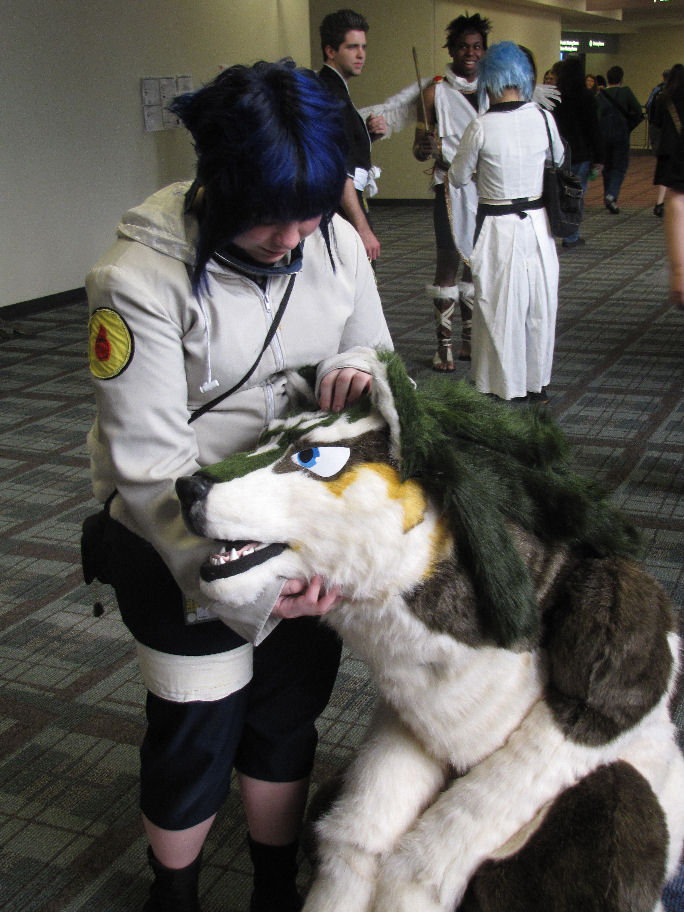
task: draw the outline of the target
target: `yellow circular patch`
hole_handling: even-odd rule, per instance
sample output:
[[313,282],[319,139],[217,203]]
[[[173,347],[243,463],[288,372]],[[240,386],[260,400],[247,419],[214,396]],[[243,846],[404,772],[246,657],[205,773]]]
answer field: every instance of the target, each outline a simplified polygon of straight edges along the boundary
[[122,317],[111,308],[98,308],[92,314],[89,321],[89,360],[91,373],[97,378],[104,380],[114,378],[124,371],[132,359],[134,346],[131,331]]

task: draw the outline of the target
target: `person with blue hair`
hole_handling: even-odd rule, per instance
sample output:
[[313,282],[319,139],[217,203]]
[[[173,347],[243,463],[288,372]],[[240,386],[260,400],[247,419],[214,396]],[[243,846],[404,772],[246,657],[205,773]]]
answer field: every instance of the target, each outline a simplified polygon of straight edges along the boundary
[[475,240],[471,261],[475,293],[473,313],[471,371],[477,389],[505,400],[547,401],[546,387],[551,379],[558,291],[558,261],[556,247],[542,200],[544,164],[552,151],[555,162],[563,160],[563,146],[555,122],[533,101],[534,77],[530,62],[522,49],[510,41],[492,45],[478,64],[478,89],[481,103],[488,99],[490,108],[467,126],[448,173],[448,181],[460,187],[475,179],[479,196]]
[[[294,371],[316,365],[320,408],[338,411],[370,389],[367,350],[392,347],[372,271],[358,233],[335,213],[347,175],[342,114],[312,73],[283,62],[230,67],[196,93],[180,97],[170,106],[192,134],[197,155],[196,180],[166,186],[123,216],[115,243],[88,274],[90,365],[98,412],[88,439],[95,497],[103,503],[100,549],[102,562],[94,576],[114,586],[122,618],[134,637],[147,697],[147,727],[141,749],[141,806],[154,879],[144,910],[151,912],[197,912],[202,848],[215,816],[228,794],[234,765],[246,814],[254,881],[250,912],[296,912],[302,905],[296,886],[298,837],[317,740],[315,721],[330,697],[340,658],[340,640],[318,620],[336,601],[338,590],[324,591],[321,578],[281,581],[256,602],[231,613],[203,598],[199,590],[200,568],[216,551],[217,543],[192,535],[184,525],[174,486],[176,479],[254,445],[267,422],[288,413],[295,394]],[[236,557],[257,547],[254,543],[235,543]]]

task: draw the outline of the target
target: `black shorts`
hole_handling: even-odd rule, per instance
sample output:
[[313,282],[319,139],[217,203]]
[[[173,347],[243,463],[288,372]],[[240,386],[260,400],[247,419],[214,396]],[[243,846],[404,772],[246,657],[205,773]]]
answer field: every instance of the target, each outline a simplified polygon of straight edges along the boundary
[[228,795],[233,766],[249,777],[270,782],[294,782],[311,774],[318,737],[314,722],[328,703],[336,677],[342,644],[333,630],[314,617],[282,621],[254,652],[254,673],[252,681],[240,691],[220,700],[209,702],[172,703],[149,693],[146,706],[148,727],[141,749],[141,810],[159,828],[182,830],[204,821],[218,811]]
[[[188,828],[207,819],[218,810],[228,794],[233,766],[250,777],[273,782],[292,782],[306,777],[311,772],[317,741],[315,721],[329,701],[339,665],[342,644],[335,632],[315,617],[281,621],[254,651],[252,681],[241,690],[220,700],[174,703],[148,692],[146,708],[148,726],[141,748],[141,808],[148,819],[161,828],[175,830]],[[163,561],[153,547],[107,515],[104,525],[101,562],[102,575],[114,586],[122,617],[136,640],[153,649],[171,654],[199,656],[225,652],[246,643],[219,619],[188,626],[184,619],[183,596]]]

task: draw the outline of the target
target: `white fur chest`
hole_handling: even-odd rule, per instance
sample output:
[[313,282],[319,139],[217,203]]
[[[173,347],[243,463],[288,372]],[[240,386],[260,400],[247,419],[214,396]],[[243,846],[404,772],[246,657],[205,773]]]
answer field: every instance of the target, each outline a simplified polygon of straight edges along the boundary
[[328,618],[350,647],[368,663],[373,678],[383,698],[434,757],[462,772],[489,755],[504,743],[540,697],[542,685],[537,654],[490,647],[470,647],[445,634],[433,633],[411,614],[402,598],[396,597],[381,605],[345,604],[335,609]]

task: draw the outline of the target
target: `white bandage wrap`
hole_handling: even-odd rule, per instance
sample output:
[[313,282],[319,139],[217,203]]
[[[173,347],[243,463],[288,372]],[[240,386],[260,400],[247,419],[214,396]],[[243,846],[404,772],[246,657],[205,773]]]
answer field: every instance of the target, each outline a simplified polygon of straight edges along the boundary
[[475,290],[473,283],[463,282],[459,282],[460,301],[471,310],[473,309]]
[[253,647],[249,643],[226,652],[205,656],[184,656],[164,653],[146,646],[136,641],[140,671],[146,688],[159,697],[172,702],[217,701],[241,689],[251,680]]

